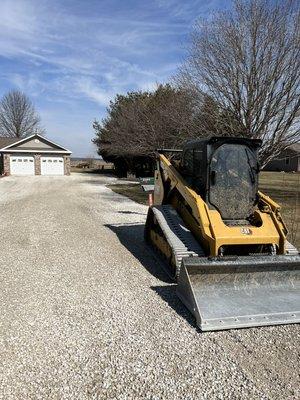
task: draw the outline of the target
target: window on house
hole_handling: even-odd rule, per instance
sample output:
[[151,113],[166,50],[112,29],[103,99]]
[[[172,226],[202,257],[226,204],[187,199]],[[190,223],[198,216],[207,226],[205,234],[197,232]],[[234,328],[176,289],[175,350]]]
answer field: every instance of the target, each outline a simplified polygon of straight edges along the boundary
[[290,157],[289,156],[285,158],[285,165],[289,165],[290,163]]

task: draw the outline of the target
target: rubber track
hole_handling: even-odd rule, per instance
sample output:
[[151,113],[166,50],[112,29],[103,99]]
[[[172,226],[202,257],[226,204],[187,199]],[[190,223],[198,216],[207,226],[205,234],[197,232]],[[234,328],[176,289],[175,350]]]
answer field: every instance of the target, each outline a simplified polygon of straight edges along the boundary
[[[204,257],[205,254],[200,244],[196,240],[191,232],[185,225],[183,221],[174,208],[170,205],[163,205],[159,206],[152,206],[153,212],[167,241],[172,249],[174,255],[177,271],[179,271],[183,257],[189,257],[193,256]],[[299,253],[296,247],[293,246],[290,242],[286,241],[287,255],[298,255]]]
[[185,225],[183,221],[174,208],[170,205],[162,205],[160,206],[153,206],[152,209],[154,214],[161,229],[164,234],[166,239],[170,246],[174,255],[177,271],[179,271],[181,263],[183,257],[189,257],[194,256],[201,257],[206,256],[200,244],[196,240],[191,232]]

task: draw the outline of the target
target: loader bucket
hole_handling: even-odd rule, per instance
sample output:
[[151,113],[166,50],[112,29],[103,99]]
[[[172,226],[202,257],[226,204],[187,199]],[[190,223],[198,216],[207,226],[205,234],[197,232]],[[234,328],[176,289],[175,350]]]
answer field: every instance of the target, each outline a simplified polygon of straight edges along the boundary
[[197,324],[202,331],[207,331],[282,324],[300,323],[300,255],[287,256],[255,256],[237,257],[233,259],[220,258],[214,259],[195,257],[183,258],[177,288],[177,295],[195,317]]

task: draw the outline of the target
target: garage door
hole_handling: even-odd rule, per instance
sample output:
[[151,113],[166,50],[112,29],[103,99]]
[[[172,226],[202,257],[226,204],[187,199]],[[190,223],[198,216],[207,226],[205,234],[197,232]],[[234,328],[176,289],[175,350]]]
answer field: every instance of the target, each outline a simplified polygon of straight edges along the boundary
[[64,175],[64,162],[63,157],[52,157],[48,156],[50,157],[41,157],[41,175]]
[[34,157],[28,156],[10,156],[10,174],[13,175],[35,175],[34,162]]

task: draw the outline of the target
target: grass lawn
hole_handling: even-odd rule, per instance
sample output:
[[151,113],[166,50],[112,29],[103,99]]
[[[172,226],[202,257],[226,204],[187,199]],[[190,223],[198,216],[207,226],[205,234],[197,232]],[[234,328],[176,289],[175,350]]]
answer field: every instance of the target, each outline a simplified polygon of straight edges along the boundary
[[289,240],[299,248],[300,248],[300,173],[266,172],[262,172],[260,175],[260,190],[269,196],[280,205],[282,206],[281,213],[287,225],[290,232],[289,236]]
[[[300,246],[300,174],[285,173],[279,172],[261,172],[259,184],[260,190],[282,206],[281,212],[290,232],[289,236],[289,240],[299,248]],[[108,185],[111,189],[117,193],[124,195],[141,204],[148,204],[148,194],[144,192],[139,184],[129,183],[123,183],[125,184]]]
[[126,196],[132,200],[137,202],[141,204],[148,205],[148,194],[143,191],[141,185],[138,183],[126,183],[122,184],[115,184],[107,185],[111,190],[122,195]]

